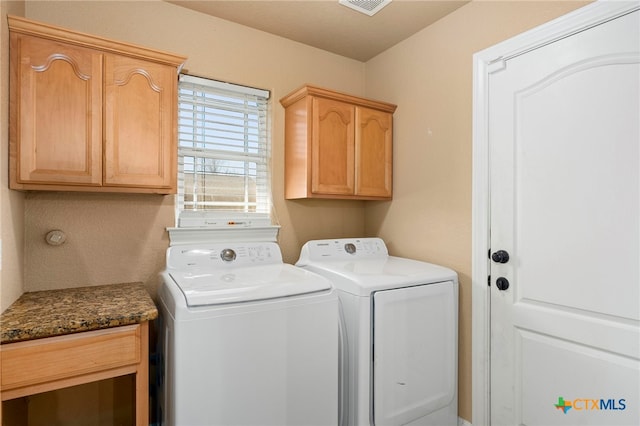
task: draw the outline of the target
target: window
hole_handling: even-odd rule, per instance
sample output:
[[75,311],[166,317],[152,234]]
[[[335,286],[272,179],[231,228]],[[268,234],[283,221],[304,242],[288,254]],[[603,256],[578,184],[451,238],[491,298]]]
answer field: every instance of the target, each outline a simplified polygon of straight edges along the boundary
[[270,184],[270,147],[268,123],[268,91],[241,86],[181,74],[178,89],[178,187],[177,206],[178,227],[189,226],[195,221],[213,217],[269,217],[271,207]]

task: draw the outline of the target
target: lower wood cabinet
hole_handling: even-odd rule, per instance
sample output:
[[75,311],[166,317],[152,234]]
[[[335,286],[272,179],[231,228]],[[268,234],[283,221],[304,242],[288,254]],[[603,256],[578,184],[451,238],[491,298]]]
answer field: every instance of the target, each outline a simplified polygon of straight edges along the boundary
[[5,401],[30,395],[130,374],[135,375],[135,425],[140,426],[149,425],[149,376],[148,355],[149,323],[146,321],[139,324],[111,328],[99,330],[0,345],[1,376],[0,381],[0,400]]

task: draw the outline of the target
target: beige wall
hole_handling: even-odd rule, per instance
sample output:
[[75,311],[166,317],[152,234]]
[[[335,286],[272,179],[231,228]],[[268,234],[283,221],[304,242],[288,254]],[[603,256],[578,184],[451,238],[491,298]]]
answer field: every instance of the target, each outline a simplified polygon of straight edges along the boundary
[[459,416],[471,421],[471,188],[472,128],[472,54],[582,6],[587,2],[559,1],[527,2],[521,1],[473,1],[366,63],[366,96],[379,98],[399,105],[394,117],[394,197],[391,203],[369,204],[366,209],[366,234],[381,236],[387,243],[392,254],[420,259],[448,266],[457,271],[460,279],[459,374]]
[[[285,261],[296,262],[300,246],[308,239],[339,236],[363,235],[364,230],[364,206],[362,202],[331,201],[327,202],[294,201],[285,203],[283,196],[283,110],[277,100],[306,82],[358,94],[364,93],[364,64],[281,38],[197,13],[174,5],[159,1],[95,2],[27,1],[26,17],[77,30],[185,55],[189,58],[185,66],[189,73],[271,90],[273,127],[273,197],[276,211],[281,227],[279,238]],[[33,192],[26,195],[25,220],[26,270],[24,287],[26,291],[118,282],[143,281],[153,296],[157,283],[157,274],[164,266],[164,257],[168,241],[165,228],[174,224],[173,198],[151,195],[117,195]],[[45,245],[44,236],[50,229],[62,229],[67,235],[67,242],[58,248]]]
[[24,2],[12,2],[0,1],[0,8],[0,165],[0,246],[1,250],[0,267],[0,312],[2,312],[23,293],[24,237],[24,199],[23,194],[8,190],[8,111],[9,89],[9,45],[7,24],[4,18],[7,14],[24,15]]

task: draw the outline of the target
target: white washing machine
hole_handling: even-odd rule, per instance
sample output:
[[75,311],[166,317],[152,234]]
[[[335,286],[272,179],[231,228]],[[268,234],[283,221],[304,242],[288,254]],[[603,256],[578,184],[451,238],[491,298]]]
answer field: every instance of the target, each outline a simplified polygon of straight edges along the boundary
[[341,403],[345,407],[341,424],[346,426],[457,425],[457,331],[458,281],[456,272],[443,267],[419,261],[390,256],[383,241],[377,238],[308,241],[303,247],[297,266],[321,274],[331,280],[339,295],[346,332],[341,366],[346,387]]
[[162,330],[159,337],[163,350],[164,377],[160,397],[162,424],[173,426],[255,425],[266,426],[337,425],[338,418],[338,298],[327,279],[305,270],[283,263],[279,246],[275,243],[219,243],[173,246],[167,251],[167,264],[158,293]]

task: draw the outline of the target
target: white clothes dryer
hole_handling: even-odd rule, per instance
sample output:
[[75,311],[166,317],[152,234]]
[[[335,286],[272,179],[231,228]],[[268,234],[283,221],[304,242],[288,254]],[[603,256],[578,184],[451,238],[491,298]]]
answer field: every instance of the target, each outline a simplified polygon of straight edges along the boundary
[[341,367],[346,387],[341,401],[343,414],[341,424],[347,426],[392,426],[407,425],[434,426],[457,425],[457,358],[458,280],[455,272],[447,268],[415,260],[389,256],[385,243],[379,238],[312,240],[303,246],[297,266],[329,278],[338,292],[346,331]]
[[275,242],[260,243],[209,243],[172,246],[167,250],[167,268],[163,273],[158,295],[162,326],[159,338],[162,346],[164,372],[160,398],[162,424],[172,426],[221,426],[244,425],[268,426],[338,425],[338,298],[327,279],[305,270],[283,263],[280,250]]

